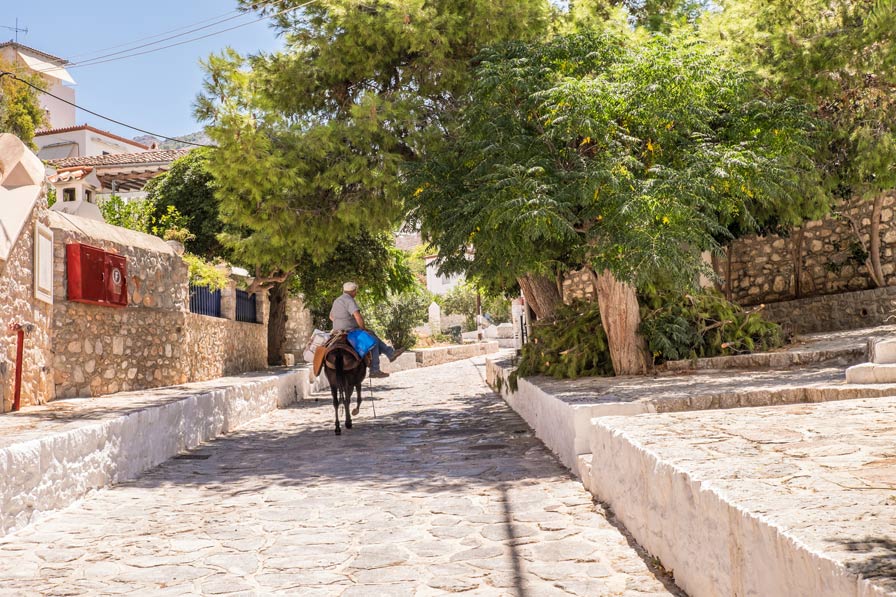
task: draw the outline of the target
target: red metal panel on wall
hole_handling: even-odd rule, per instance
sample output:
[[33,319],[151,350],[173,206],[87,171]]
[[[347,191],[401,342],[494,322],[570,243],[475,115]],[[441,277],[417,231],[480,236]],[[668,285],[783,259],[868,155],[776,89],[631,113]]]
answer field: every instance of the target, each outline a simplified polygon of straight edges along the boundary
[[126,261],[124,257],[112,254],[97,248],[78,243],[73,243],[66,246],[67,264],[67,296],[70,301],[109,306],[127,306]]
[[105,256],[105,290],[106,300],[111,304],[117,306],[127,306],[128,302],[126,258],[121,256],[107,253]]

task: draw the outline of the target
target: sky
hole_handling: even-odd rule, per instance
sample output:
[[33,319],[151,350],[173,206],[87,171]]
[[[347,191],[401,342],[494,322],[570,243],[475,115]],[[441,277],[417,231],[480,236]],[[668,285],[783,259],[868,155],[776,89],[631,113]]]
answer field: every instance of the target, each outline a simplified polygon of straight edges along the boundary
[[[76,103],[86,108],[138,127],[167,136],[185,135],[200,130],[203,126],[194,119],[192,105],[201,88],[204,75],[199,61],[229,46],[243,54],[277,50],[282,44],[265,20],[193,42],[138,56],[92,65],[70,67],[69,72],[76,81]],[[147,3],[130,0],[88,0],[81,2],[66,0],[0,0],[0,41],[15,39],[15,32],[1,27],[18,26],[29,31],[19,33],[18,41],[23,44],[66,59],[74,63],[93,57],[122,51],[136,44],[146,44],[159,39],[138,40],[168,32],[164,37],[181,34],[190,29],[210,25],[215,21],[236,15],[237,0],[157,0]],[[167,45],[253,21],[259,17],[252,13],[157,44]],[[78,111],[77,124],[87,123],[130,139],[144,134]],[[148,46],[135,51],[145,51],[158,46]],[[130,45],[107,49],[122,44]]]

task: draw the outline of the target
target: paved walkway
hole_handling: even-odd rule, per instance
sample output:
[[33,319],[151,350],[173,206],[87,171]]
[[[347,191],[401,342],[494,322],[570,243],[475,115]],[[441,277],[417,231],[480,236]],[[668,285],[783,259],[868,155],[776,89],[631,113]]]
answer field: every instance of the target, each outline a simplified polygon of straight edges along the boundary
[[136,481],[94,494],[81,504],[52,515],[0,541],[0,595],[197,594],[364,596],[465,594],[534,596],[551,595],[679,595],[667,579],[658,579],[632,545],[582,487],[533,436],[523,421],[485,386],[483,358],[397,374],[377,384],[377,419],[366,401],[353,429],[333,435],[333,412],[328,396],[258,419],[240,431],[154,469]]

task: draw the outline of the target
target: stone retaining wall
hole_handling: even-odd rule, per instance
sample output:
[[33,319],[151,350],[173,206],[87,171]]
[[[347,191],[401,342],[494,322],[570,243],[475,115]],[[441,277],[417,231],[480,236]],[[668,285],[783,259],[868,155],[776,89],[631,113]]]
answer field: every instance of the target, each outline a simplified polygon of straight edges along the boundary
[[[717,260],[716,271],[723,282],[722,287],[735,302],[746,305],[788,300],[796,298],[805,298],[874,288],[873,282],[864,264],[863,249],[868,246],[872,205],[871,200],[854,202],[840,211],[840,215],[806,223],[787,237],[772,235],[764,237],[748,237],[731,243],[726,256]],[[880,228],[882,269],[888,284],[896,284],[896,266],[894,250],[896,246],[896,225],[893,218],[896,195],[884,197]],[[799,294],[797,290],[796,272],[799,272]],[[855,229],[860,230],[861,238],[856,236]]]
[[493,353],[499,350],[498,341],[470,344],[414,350],[418,367],[423,367],[437,365],[481,355]]
[[287,316],[284,349],[285,353],[295,355],[296,362],[301,362],[303,353],[313,333],[313,325],[310,312],[305,307],[303,299],[296,297],[287,298],[286,311]]
[[765,318],[779,323],[796,333],[811,333],[863,328],[894,323],[896,319],[896,286],[885,287],[862,291],[828,295],[797,300],[766,304],[761,312]]
[[[55,396],[60,397],[95,396],[204,380],[267,368],[267,327],[263,325],[189,313],[188,267],[168,244],[158,238],[75,216],[50,212],[50,217],[55,236],[55,266],[54,279],[56,302],[53,328],[55,359]],[[120,308],[67,301],[66,245],[74,242],[85,243],[126,257],[129,306]],[[258,305],[264,322],[267,301],[261,300]]]

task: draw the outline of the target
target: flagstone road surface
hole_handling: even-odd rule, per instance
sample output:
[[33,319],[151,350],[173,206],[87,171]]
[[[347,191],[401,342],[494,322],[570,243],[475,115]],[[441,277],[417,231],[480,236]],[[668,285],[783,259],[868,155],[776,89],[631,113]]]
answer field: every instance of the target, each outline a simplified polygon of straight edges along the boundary
[[329,395],[263,417],[235,433],[152,470],[136,480],[99,493],[0,541],[0,595],[185,595],[249,595],[368,596],[465,594],[526,596],[679,595],[668,579],[658,577],[605,513],[532,434],[523,421],[485,386],[483,359],[400,373],[375,385],[377,416],[366,401],[353,429],[335,437]]

